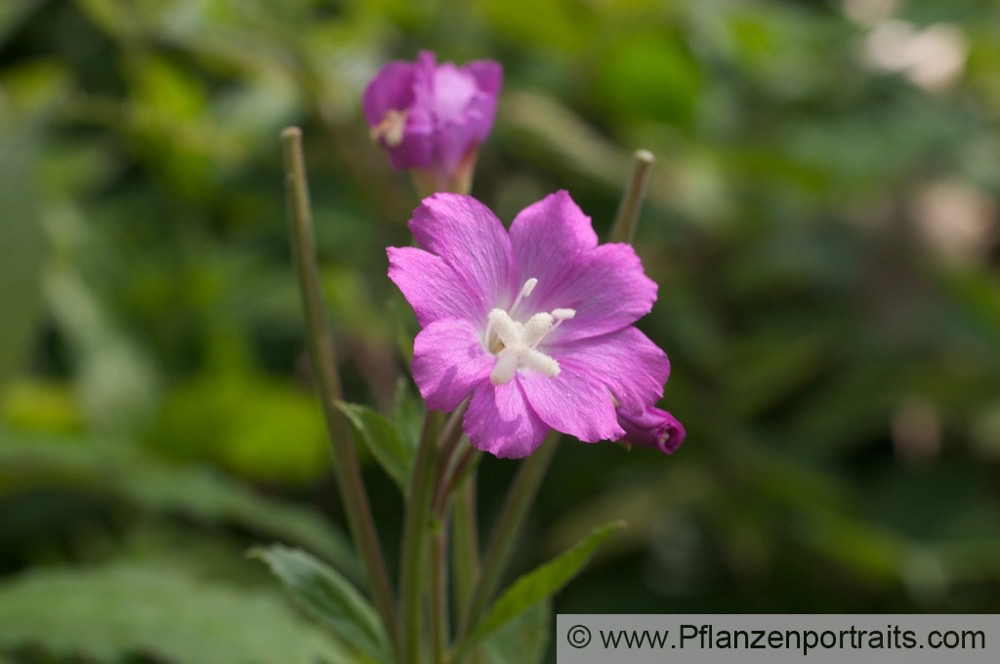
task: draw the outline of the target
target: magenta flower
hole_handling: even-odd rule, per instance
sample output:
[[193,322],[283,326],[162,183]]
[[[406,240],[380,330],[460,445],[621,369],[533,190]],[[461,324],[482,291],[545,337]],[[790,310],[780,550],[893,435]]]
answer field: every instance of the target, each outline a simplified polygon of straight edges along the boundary
[[668,454],[674,452],[680,445],[686,437],[686,432],[682,424],[673,416],[669,413],[656,407],[650,407],[638,414],[618,412],[618,421],[626,433],[620,442],[636,446],[652,448]]
[[626,435],[615,410],[637,417],[660,398],[670,369],[666,354],[631,324],[651,310],[658,286],[646,276],[631,245],[600,244],[589,220],[565,192],[558,192],[526,208],[515,218],[508,233],[490,210],[471,197],[446,193],[430,196],[416,209],[409,225],[421,247],[389,248],[389,275],[410,303],[422,328],[415,340],[412,368],[416,383],[429,408],[450,411],[472,397],[462,425],[473,445],[499,457],[524,457],[536,449],[551,428],[589,442],[618,439]]
[[421,51],[416,62],[394,61],[384,65],[367,86],[363,96],[363,108],[372,136],[388,153],[393,167],[400,170],[411,169],[426,172],[441,186],[469,177],[478,146],[489,135],[494,121],[497,99],[502,81],[502,69],[498,62],[487,60],[475,61],[458,68],[451,61],[436,66],[434,53]]

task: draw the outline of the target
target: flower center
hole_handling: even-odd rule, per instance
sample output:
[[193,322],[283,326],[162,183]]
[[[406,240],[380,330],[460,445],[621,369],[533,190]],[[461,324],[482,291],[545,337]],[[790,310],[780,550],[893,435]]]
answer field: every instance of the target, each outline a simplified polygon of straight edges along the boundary
[[[576,313],[574,309],[562,308],[554,309],[551,313],[543,312],[536,313],[523,323],[513,319],[508,311],[496,307],[488,314],[488,323],[484,340],[487,349],[498,357],[490,376],[493,385],[501,385],[511,381],[518,369],[527,368],[551,377],[557,376],[561,370],[555,359],[538,349],[540,342],[561,323],[574,317]],[[526,281],[510,310],[514,311],[522,300],[530,295],[537,283],[537,279],[531,278]]]
[[404,134],[408,113],[408,109],[400,110],[390,109],[383,116],[377,125],[371,128],[370,135],[372,141],[377,142],[381,139],[383,139],[387,147],[394,148],[401,144]]

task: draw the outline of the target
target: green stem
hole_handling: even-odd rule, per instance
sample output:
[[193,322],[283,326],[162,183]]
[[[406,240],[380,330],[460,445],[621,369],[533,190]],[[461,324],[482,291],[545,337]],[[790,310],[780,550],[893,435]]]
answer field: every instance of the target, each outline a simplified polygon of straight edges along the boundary
[[625,191],[609,235],[609,242],[621,242],[633,244],[638,217],[651,171],[655,158],[648,150],[637,150],[634,154],[634,166],[631,178]]
[[468,610],[474,586],[480,576],[480,566],[476,501],[477,476],[476,469],[473,469],[469,476],[459,489],[452,516],[453,522],[453,538],[452,545],[455,588],[455,601],[459,615],[464,615]]
[[473,592],[468,611],[464,614],[455,659],[471,645],[468,640],[473,633],[489,601],[493,598],[518,536],[525,516],[532,504],[555,451],[560,434],[554,430],[548,436],[544,444],[523,462],[506,497],[501,512],[486,550],[481,576]]
[[435,501],[435,511],[441,515],[445,512],[449,499],[459,487],[470,464],[478,459],[481,452],[469,444],[459,458],[450,465],[449,473],[441,475]]
[[444,664],[449,629],[447,591],[447,557],[446,550],[447,528],[447,514],[435,522],[436,529],[432,536],[431,543],[430,578],[430,612],[433,660],[437,664]]
[[347,422],[335,405],[343,396],[339,377],[333,340],[324,311],[316,253],[313,223],[300,129],[290,126],[281,132],[291,233],[291,245],[300,285],[306,321],[308,347],[335,460],[334,467],[350,529],[366,565],[373,599],[394,648],[398,649],[398,629],[391,588],[381,548]]
[[408,498],[402,545],[400,609],[403,623],[401,663],[414,664],[421,660],[421,573],[424,557],[424,540],[430,518],[431,503],[434,491],[433,485],[437,447],[435,440],[442,414],[438,411],[427,412],[418,449]]

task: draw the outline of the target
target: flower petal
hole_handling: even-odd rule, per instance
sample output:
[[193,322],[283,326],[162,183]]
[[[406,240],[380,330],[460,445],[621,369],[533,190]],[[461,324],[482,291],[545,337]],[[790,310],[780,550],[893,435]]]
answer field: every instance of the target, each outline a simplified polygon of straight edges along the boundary
[[476,298],[476,319],[485,322],[487,314],[501,298],[508,298],[513,288],[511,284],[511,244],[506,232],[499,220],[486,206],[470,196],[439,193],[425,199],[415,211],[409,225],[417,242],[429,251],[439,256],[452,267],[467,288]]
[[538,295],[543,295],[557,287],[568,269],[578,264],[582,253],[597,246],[598,238],[592,227],[590,218],[585,215],[565,191],[559,191],[548,196],[522,210],[513,221],[510,228],[510,238],[516,260],[517,277],[521,283],[533,277],[538,279]]
[[478,386],[463,420],[463,427],[471,443],[479,449],[501,458],[521,458],[529,455],[541,445],[549,429],[528,404],[515,379],[503,385],[494,385],[487,380]]
[[414,310],[418,323],[423,327],[436,320],[448,318],[461,318],[471,321],[478,315],[478,297],[468,289],[465,281],[439,256],[414,247],[389,247],[387,251],[389,262],[388,276],[399,288]]
[[370,126],[374,126],[381,122],[386,113],[391,110],[401,111],[408,108],[413,104],[414,96],[415,64],[397,60],[385,64],[376,74],[368,84],[363,94],[362,105],[367,122]]
[[420,105],[415,103],[417,96],[416,90],[422,77],[419,65],[402,61],[393,61],[383,66],[365,89],[362,102],[366,120],[373,130],[390,118],[391,112],[402,113],[404,125],[400,141],[390,145],[383,136],[378,141],[388,152],[393,168],[400,170],[411,168],[422,168],[430,165],[433,152],[432,132],[433,128],[428,112]]
[[[494,124],[498,95],[502,82],[502,67],[494,61],[482,60],[473,62],[456,70],[448,63],[438,68],[436,79],[436,118],[437,138],[435,146],[438,160],[446,173],[451,173],[471,149],[475,148],[487,138]],[[441,94],[444,89],[452,91],[447,95]]]
[[480,383],[489,383],[488,377],[495,363],[495,358],[485,351],[477,331],[469,321],[458,319],[446,319],[435,321],[426,326],[415,338],[412,365],[413,377],[429,409],[454,410],[465,399],[469,397]]
[[636,327],[629,326],[621,330],[596,337],[546,347],[545,351],[559,362],[562,371],[584,376],[588,381],[603,384],[619,403],[619,409],[628,414],[638,414],[662,397],[664,385],[669,377],[670,365],[667,355]]
[[531,296],[523,299],[518,311],[511,314],[516,318],[523,319],[537,312],[565,308],[576,310],[576,315],[553,332],[550,341],[581,339],[611,332],[629,325],[650,311],[656,298],[657,285],[645,275],[640,261],[632,248],[624,244],[599,245],[590,220],[563,190],[523,210],[511,225],[510,234],[515,260],[514,282],[521,283],[534,276],[539,281]]
[[476,60],[466,64],[463,69],[469,73],[476,79],[479,90],[494,98],[494,104],[502,86],[503,76],[503,70],[501,65],[497,61],[489,60]]
[[478,83],[472,74],[456,67],[451,62],[446,62],[436,68],[433,78],[433,94],[432,109],[438,124],[443,124],[461,116],[478,91]]
[[543,289],[541,280],[531,298],[525,298],[526,303],[543,311],[569,307],[576,312],[573,318],[564,322],[546,338],[551,343],[590,338],[623,329],[651,311],[657,295],[657,284],[645,275],[640,260],[631,246],[624,244],[606,244],[589,251],[583,259],[575,265],[568,267],[561,282],[551,289]]
[[531,371],[520,371],[512,383],[519,383],[532,409],[543,422],[552,428],[575,437],[585,442],[596,442],[600,440],[615,440],[624,435],[624,431],[619,425],[611,397],[604,385],[593,381],[587,376],[569,371],[561,371],[558,376],[550,377]]

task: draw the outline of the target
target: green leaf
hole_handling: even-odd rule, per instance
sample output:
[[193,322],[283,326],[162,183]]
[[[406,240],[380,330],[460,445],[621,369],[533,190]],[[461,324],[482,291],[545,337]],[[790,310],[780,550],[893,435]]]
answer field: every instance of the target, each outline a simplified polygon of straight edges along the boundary
[[105,444],[99,439],[81,436],[32,435],[10,431],[0,426],[0,496],[45,485],[71,487],[91,495],[105,495],[151,514],[182,515],[203,524],[241,526],[263,537],[298,544],[323,557],[354,580],[363,578],[362,567],[346,535],[318,512],[293,503],[259,495],[250,488],[218,472],[202,467],[178,467],[164,464]]
[[378,462],[405,494],[407,494],[415,456],[415,446],[403,439],[394,423],[373,409],[360,405],[338,402],[337,406],[343,412]]
[[545,656],[550,629],[551,615],[551,608],[548,600],[543,600],[511,620],[488,637],[482,646],[486,664],[540,664]]
[[611,534],[625,525],[624,521],[616,521],[594,531],[586,538],[558,557],[523,576],[507,589],[493,606],[489,614],[476,630],[474,640],[478,641],[506,625],[512,620],[554,594],[579,573],[599,544]]
[[313,664],[318,660],[345,663],[356,661],[325,637],[323,633],[293,614],[276,593],[245,590],[192,577],[172,569],[122,565],[90,570],[46,570],[27,573],[0,586],[0,649],[13,649],[33,645],[56,654],[82,656],[99,661],[125,661],[128,656],[140,653],[158,661],[184,662],[188,664],[217,664],[222,661],[237,664]]
[[5,175],[0,180],[0,208],[3,212],[3,220],[0,224],[0,291],[3,295],[3,315],[0,322],[0,385],[23,367],[41,311],[41,274],[45,252],[45,241],[38,221],[36,195],[32,176],[34,170],[38,139],[33,123],[23,126],[12,127],[10,133],[0,134],[0,168]]
[[274,573],[283,583],[300,606],[345,642],[355,647],[359,654],[378,662],[391,661],[391,652],[385,632],[373,607],[343,576],[317,559],[302,551],[278,545],[267,548],[256,548],[251,554],[266,562]]

